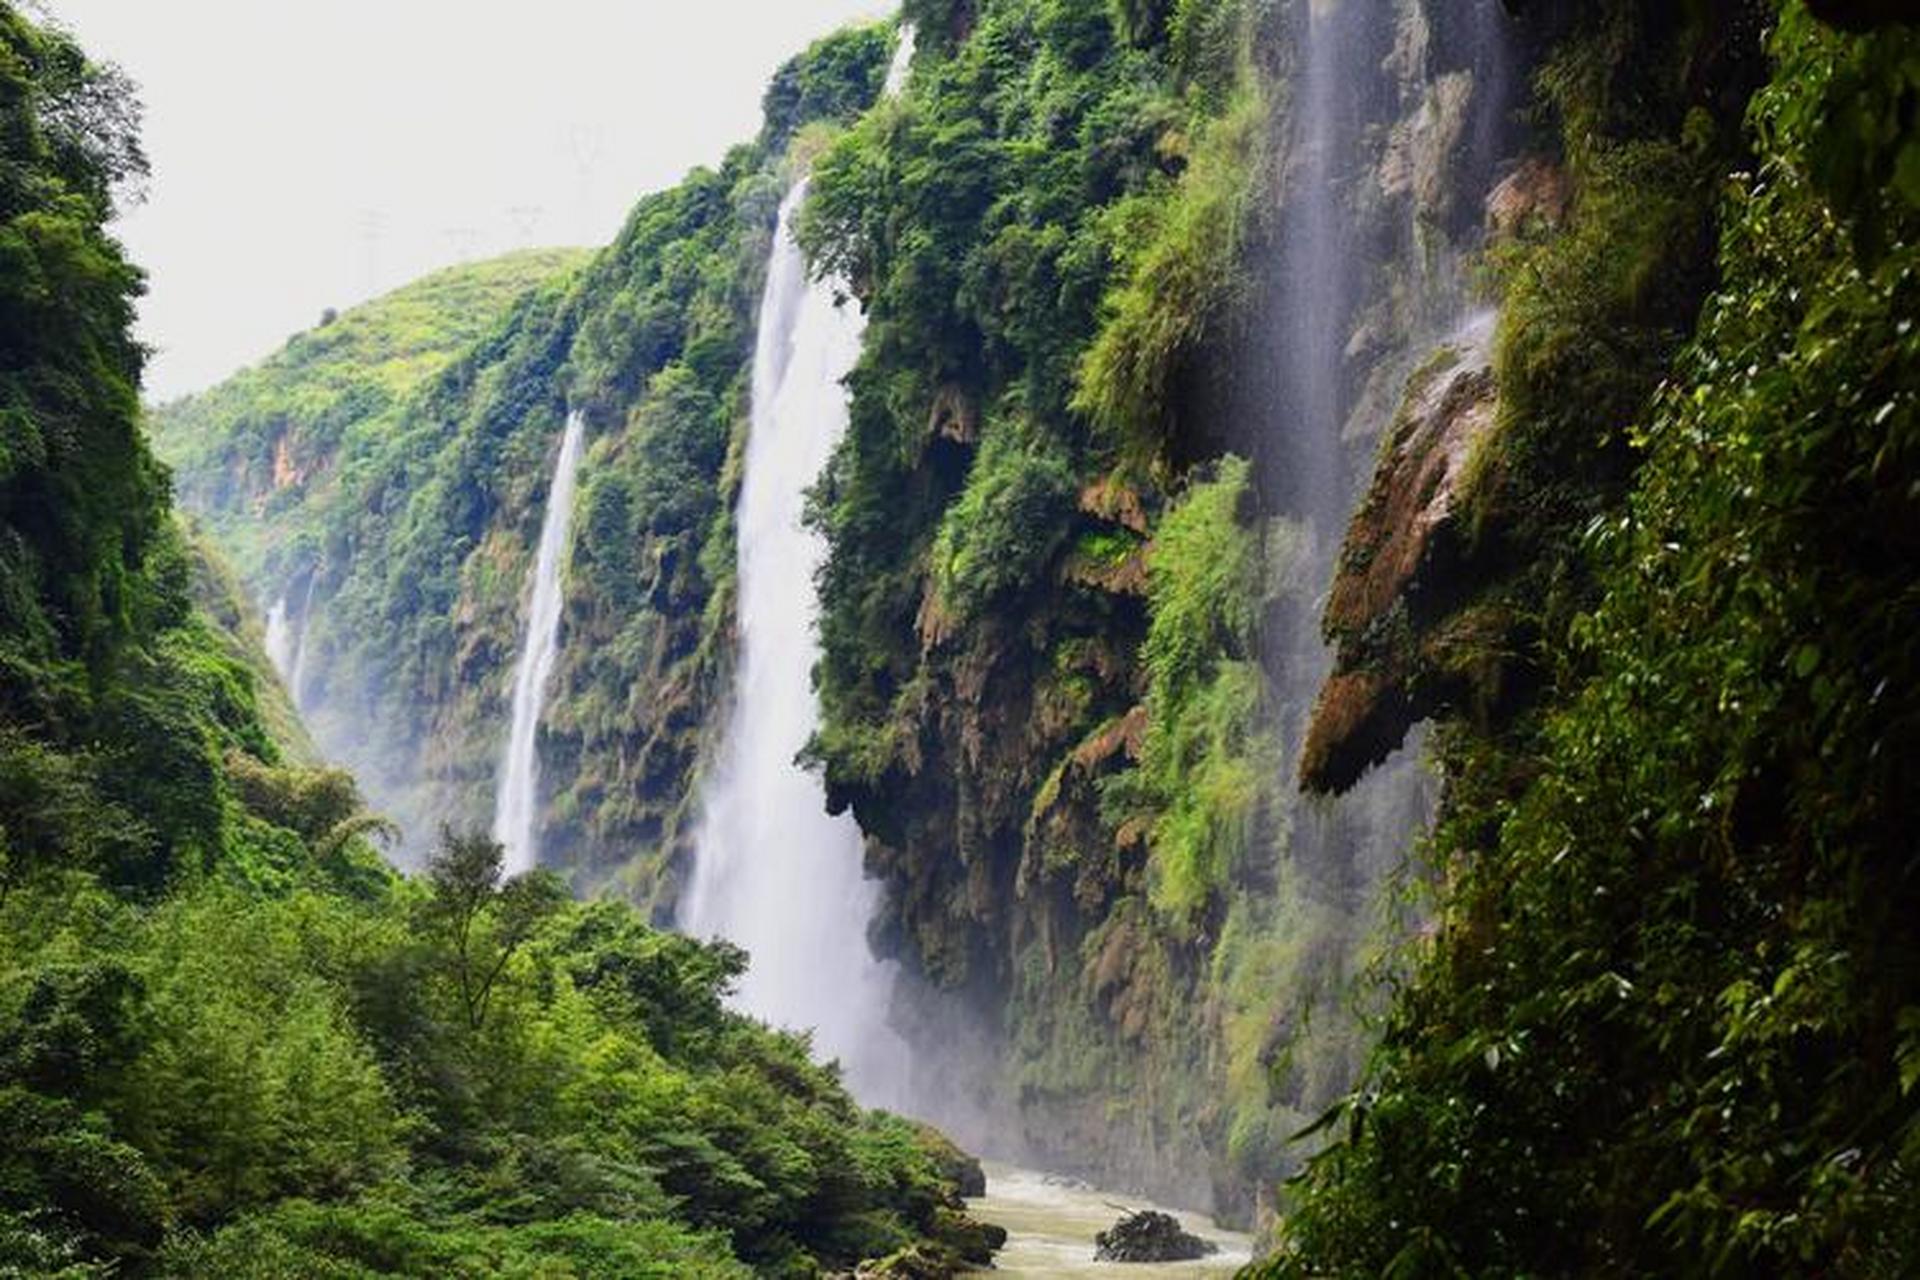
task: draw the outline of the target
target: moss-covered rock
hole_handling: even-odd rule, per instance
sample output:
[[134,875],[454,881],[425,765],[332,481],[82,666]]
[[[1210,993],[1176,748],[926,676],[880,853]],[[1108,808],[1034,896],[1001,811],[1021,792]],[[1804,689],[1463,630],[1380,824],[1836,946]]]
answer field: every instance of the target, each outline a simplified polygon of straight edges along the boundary
[[1432,626],[1456,605],[1460,581],[1470,573],[1472,534],[1461,527],[1462,495],[1473,480],[1476,456],[1493,447],[1498,400],[1489,343],[1491,317],[1478,323],[1477,331],[1435,353],[1411,381],[1365,499],[1349,526],[1324,614],[1325,633],[1336,649],[1336,665],[1316,703],[1299,764],[1302,782],[1310,791],[1341,792],[1400,745],[1411,725],[1471,695],[1448,678],[1460,665],[1435,647],[1434,638],[1463,639]]
[[1101,1262],[1124,1263],[1160,1263],[1198,1260],[1218,1252],[1218,1246],[1186,1231],[1177,1218],[1162,1211],[1142,1210],[1125,1215],[1111,1227],[1096,1234],[1094,1259]]

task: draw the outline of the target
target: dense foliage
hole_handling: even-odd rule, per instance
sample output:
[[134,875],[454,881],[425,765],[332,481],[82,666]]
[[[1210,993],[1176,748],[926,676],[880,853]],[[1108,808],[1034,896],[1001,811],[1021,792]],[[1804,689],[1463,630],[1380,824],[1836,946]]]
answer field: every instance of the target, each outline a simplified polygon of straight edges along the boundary
[[[1447,748],[1452,798],[1433,851],[1450,870],[1439,931],[1396,1003],[1368,1084],[1345,1104],[1345,1138],[1315,1164],[1288,1222],[1277,1274],[1909,1275],[1920,1262],[1920,1109],[1920,951],[1915,898],[1915,562],[1920,198],[1910,179],[1920,46],[1911,27],[1838,36],[1785,4],[1772,39],[1773,77],[1749,114],[1755,164],[1723,194],[1718,284],[1693,337],[1625,441],[1638,464],[1630,503],[1584,522],[1569,571],[1594,575],[1594,601],[1544,638],[1556,661],[1543,708],[1494,733],[1457,728]],[[1518,410],[1592,404],[1575,391],[1594,357],[1570,355],[1537,375]],[[1610,343],[1618,330],[1573,328],[1560,341]],[[1590,417],[1587,438],[1613,424]]]
[[116,75],[92,65],[71,42],[0,10],[0,77],[4,77],[4,148],[0,154],[0,575],[0,893],[55,867],[82,865],[128,890],[153,890],[173,871],[203,864],[220,846],[223,818],[216,780],[221,752],[237,748],[273,752],[255,723],[250,682],[189,607],[190,561],[184,540],[167,513],[167,481],[136,429],[141,352],[127,331],[141,278],[103,231],[117,184],[136,179],[144,168],[134,134],[138,112]]
[[627,905],[571,902],[550,873],[503,881],[497,844],[446,832],[421,879],[396,878],[367,844],[384,833],[345,773],[291,761],[261,719],[259,636],[219,564],[189,545],[137,427],[140,351],[127,334],[138,277],[103,232],[113,182],[138,170],[125,87],[70,43],[0,5],[0,386],[6,435],[0,470],[0,1052],[0,1274],[43,1276],[723,1276],[815,1274],[913,1246],[946,1260],[981,1249],[984,1234],[959,1214],[950,1174],[958,1155],[931,1131],[857,1107],[801,1040],[727,1012],[721,1000],[747,960],[738,950],[654,932]]
[[[1284,1202],[1273,1274],[1864,1274],[1914,1271],[1920,1034],[1912,830],[1916,236],[1920,67],[1911,26],[1840,36],[1787,0],[1327,4],[1290,0],[908,0],[919,48],[904,92],[876,102],[893,35],[882,26],[832,36],[777,73],[759,140],[638,205],[617,242],[577,270],[558,258],[482,268],[302,335],[277,362],[170,416],[169,445],[259,597],[293,600],[317,660],[308,709],[418,833],[438,814],[483,812],[552,442],[569,407],[592,428],[571,558],[563,657],[542,742],[549,859],[666,915],[730,655],[733,533],[756,297],[779,193],[810,171],[803,246],[869,317],[847,434],[811,502],[825,538],[816,762],[887,889],[876,936],[924,996],[919,1047],[1030,1155],[1249,1214],[1298,1159],[1333,1140]],[[497,884],[489,845],[454,838],[419,885],[380,875],[362,843],[378,833],[341,774],[288,765],[260,723],[241,618],[213,627],[183,603],[188,570],[151,464],[96,447],[59,454],[70,422],[129,432],[136,356],[115,325],[71,328],[76,297],[19,275],[7,306],[53,308],[9,336],[5,574],[7,910],[47,924],[10,962],[22,1144],[0,1187],[89,1187],[73,1217],[21,1226],[17,1245],[215,1272],[244,1264],[510,1270],[559,1254],[586,1272],[837,1263],[951,1227],[920,1139],[892,1120],[860,1118],[796,1046],[717,1012],[738,957],[653,935],[612,906],[564,906],[544,879]],[[1421,492],[1362,511],[1427,519],[1389,601],[1328,622],[1343,677],[1393,705],[1394,730],[1315,782],[1337,790],[1430,715],[1447,788],[1408,942],[1382,958],[1383,1042],[1354,1094],[1363,1031],[1345,996],[1371,950],[1379,876],[1420,816],[1417,784],[1312,805],[1292,799],[1332,532],[1396,403],[1458,385],[1459,434],[1425,457]],[[111,80],[43,52],[28,152],[72,194],[7,224],[41,263],[78,263],[122,321],[132,279],[94,230],[111,178],[138,168]],[[1314,41],[1344,74],[1318,138],[1303,125]],[[180,1089],[235,1099],[203,1133],[156,1102]],[[38,1064],[101,1062],[102,1092],[68,1097]],[[453,287],[484,289],[484,325],[441,329]],[[211,972],[209,940],[300,980]],[[184,1043],[189,994],[210,1009],[211,1050]],[[1458,323],[1488,300],[1501,311],[1488,351]],[[1336,567],[1359,577],[1392,530],[1374,529]],[[1531,75],[1530,111],[1503,88],[1504,58]],[[73,169],[73,122],[110,125]],[[119,969],[68,973],[91,938]]]
[[228,849],[208,874],[181,878],[157,904],[140,906],[75,870],[15,889],[0,907],[9,941],[0,971],[0,1095],[12,1137],[0,1180],[0,1266],[31,1273],[113,1258],[141,1273],[196,1275],[749,1274],[808,1274],[960,1230],[937,1139],[904,1121],[858,1112],[831,1071],[809,1063],[806,1043],[726,1012],[719,1001],[746,961],[741,952],[651,931],[624,905],[571,903],[547,874],[501,882],[499,848],[484,838],[447,836],[421,882],[396,881],[330,833],[329,798],[352,796],[329,779],[240,760],[230,770],[238,797]]
[[325,491],[377,457],[382,434],[395,428],[400,407],[408,397],[474,345],[528,289],[585,261],[581,250],[528,251],[439,272],[344,314],[326,313],[314,329],[296,335],[273,357],[208,391],[160,407],[154,424],[167,459],[180,480],[182,502],[205,515],[245,578],[263,583],[292,578],[300,557],[313,555],[314,520],[303,508],[324,500]]
[[[1018,1103],[1018,1122],[1044,1157],[1147,1179],[1184,1195],[1205,1197],[1201,1123],[1224,1127],[1205,1087],[1213,1013],[1200,1011],[1212,933],[1262,804],[1255,728],[1263,681],[1250,659],[1262,543],[1243,464],[1182,498],[1188,477],[1166,464],[1175,409],[1168,391],[1232,315],[1267,141],[1265,83],[1251,67],[1260,7],[1200,0],[1143,9],[1095,0],[996,0],[982,4],[908,5],[920,47],[905,93],[869,114],[820,157],[801,235],[817,270],[848,282],[870,317],[863,357],[851,379],[851,427],[817,492],[814,514],[831,547],[821,582],[823,724],[814,748],[835,805],[851,805],[890,893],[883,927],[891,947],[982,1015],[1005,1055],[975,1086]],[[1095,1137],[1107,1099],[1144,1092],[1154,1099]]]

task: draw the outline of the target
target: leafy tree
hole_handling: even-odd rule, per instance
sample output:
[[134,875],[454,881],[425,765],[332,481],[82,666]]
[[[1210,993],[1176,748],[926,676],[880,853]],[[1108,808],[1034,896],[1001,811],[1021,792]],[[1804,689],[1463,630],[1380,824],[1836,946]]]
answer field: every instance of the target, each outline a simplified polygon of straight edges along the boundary
[[425,925],[445,950],[468,1028],[475,1031],[482,1029],[493,993],[512,958],[567,896],[563,882],[553,873],[538,869],[503,879],[504,847],[480,832],[459,833],[447,827],[426,871],[430,895],[420,911]]

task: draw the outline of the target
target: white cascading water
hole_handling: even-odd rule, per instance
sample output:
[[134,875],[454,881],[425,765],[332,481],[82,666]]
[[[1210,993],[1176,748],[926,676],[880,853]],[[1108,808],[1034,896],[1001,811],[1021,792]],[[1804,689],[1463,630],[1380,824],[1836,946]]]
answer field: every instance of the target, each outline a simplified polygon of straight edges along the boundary
[[562,605],[562,567],[568,541],[577,473],[584,446],[584,424],[579,412],[569,413],[549,491],[534,566],[524,635],[514,672],[511,727],[497,782],[494,836],[505,848],[505,869],[508,874],[522,873],[538,865],[537,809],[538,791],[537,733],[558,648]]
[[267,610],[265,622],[265,645],[268,657],[275,671],[285,680],[289,678],[293,667],[295,645],[292,629],[289,623],[286,597],[282,594]]
[[[1384,273],[1398,279],[1407,350],[1417,362],[1443,343],[1471,353],[1485,344],[1490,319],[1471,300],[1459,251],[1442,254],[1407,227],[1385,237],[1366,221],[1368,209],[1384,202],[1378,139],[1398,136],[1409,145],[1415,136],[1395,121],[1437,101],[1441,73],[1426,64],[1436,30],[1448,33],[1455,71],[1468,75],[1472,101],[1436,172],[1475,195],[1485,189],[1504,139],[1511,80],[1506,17],[1499,0],[1426,0],[1425,4],[1389,6],[1350,0],[1311,0],[1296,16],[1294,72],[1290,83],[1291,143],[1276,286],[1284,303],[1276,345],[1289,419],[1272,452],[1294,485],[1285,514],[1304,530],[1301,582],[1310,593],[1324,592],[1334,575],[1341,537],[1371,468],[1375,445],[1352,431],[1363,380],[1354,376],[1370,295]],[[1297,809],[1289,840],[1293,864],[1305,872],[1305,888],[1352,912],[1401,865],[1414,834],[1430,822],[1436,801],[1417,746],[1399,751],[1339,798]],[[1320,626],[1322,595],[1268,641],[1279,661],[1277,701],[1295,750],[1333,658]],[[1394,405],[1362,404],[1363,429],[1381,430]]]
[[[893,968],[872,956],[866,932],[878,901],[878,887],[865,877],[861,833],[850,815],[828,815],[822,784],[795,759],[818,726],[818,710],[811,676],[818,654],[816,572],[826,552],[821,538],[803,524],[805,491],[817,480],[848,424],[846,378],[859,357],[865,318],[828,281],[810,282],[791,226],[807,190],[803,180],[787,195],[779,211],[758,320],[751,387],[752,417],[737,523],[739,653],[733,704],[718,766],[706,785],[693,874],[678,909],[682,929],[697,936],[721,936],[747,949],[752,961],[734,998],[741,1009],[768,1022],[812,1031],[818,1052],[841,1063],[849,1086],[866,1104],[901,1107],[907,1098],[908,1049],[886,1020],[895,980]],[[912,32],[904,27],[882,93],[897,94],[911,61]]]
[[898,1104],[905,1068],[904,1045],[885,1025],[894,976],[869,950],[866,929],[877,902],[877,887],[863,875],[861,835],[850,815],[829,816],[821,783],[795,760],[818,724],[811,672],[817,656],[815,574],[824,554],[822,540],[802,523],[805,490],[817,479],[848,422],[844,379],[859,356],[864,321],[852,304],[838,307],[830,284],[810,282],[790,225],[806,189],[802,182],[782,204],[764,290],[753,366],[751,431],[738,513],[739,655],[734,702],[718,768],[707,786],[693,877],[680,907],[681,925],[696,936],[722,936],[748,949],[752,963],[736,994],[740,1008],[769,1022],[813,1030],[818,1051],[843,1063],[850,1086],[869,1104]]
[[305,710],[304,696],[313,618],[313,601],[318,575],[314,573],[309,576],[300,615],[297,620],[290,621],[289,625],[295,633],[290,664],[281,671],[288,687],[288,693],[296,710]]

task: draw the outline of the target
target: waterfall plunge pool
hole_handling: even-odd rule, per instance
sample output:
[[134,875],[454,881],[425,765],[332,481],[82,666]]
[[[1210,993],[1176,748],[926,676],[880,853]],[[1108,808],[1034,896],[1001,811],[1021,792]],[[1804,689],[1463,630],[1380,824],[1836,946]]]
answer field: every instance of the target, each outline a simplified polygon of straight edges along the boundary
[[[988,1194],[968,1201],[970,1215],[1008,1229],[1007,1244],[996,1256],[993,1275],[1026,1280],[1101,1276],[1113,1280],[1227,1276],[1246,1264],[1251,1258],[1252,1237],[1222,1229],[1202,1215],[1172,1210],[1129,1196],[1097,1190],[1078,1182],[994,1162],[984,1162]],[[1187,1230],[1218,1245],[1221,1252],[1201,1260],[1164,1264],[1094,1262],[1095,1235],[1113,1226],[1124,1210],[1161,1209],[1178,1217]]]

